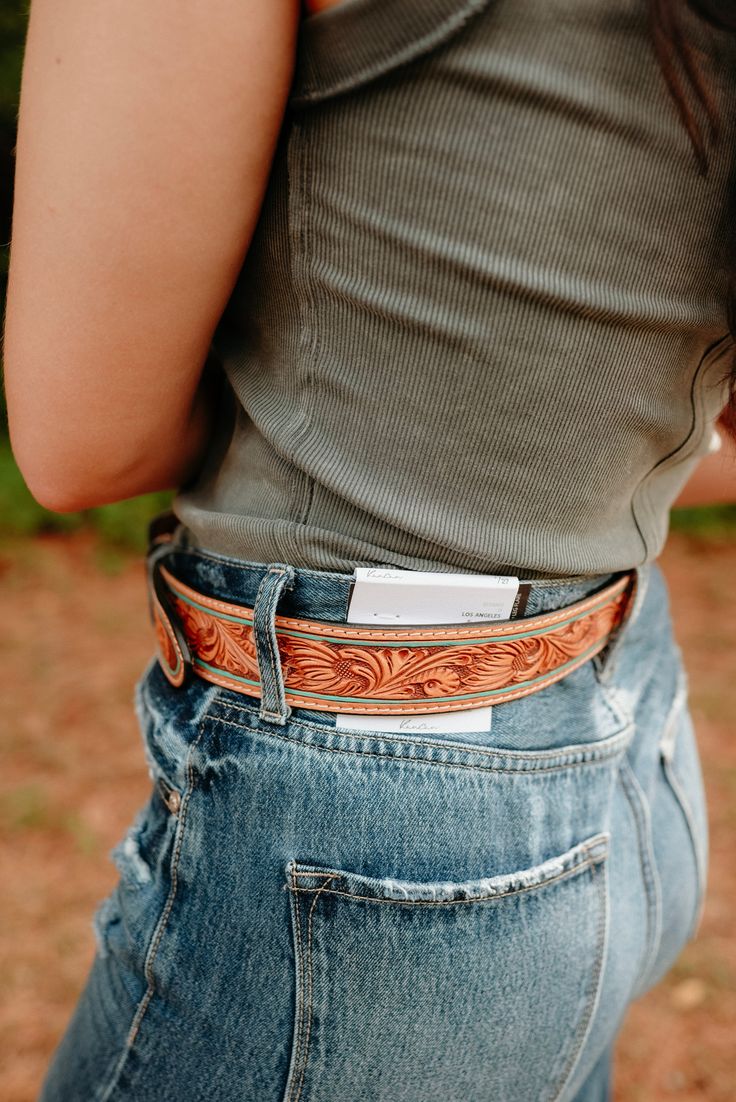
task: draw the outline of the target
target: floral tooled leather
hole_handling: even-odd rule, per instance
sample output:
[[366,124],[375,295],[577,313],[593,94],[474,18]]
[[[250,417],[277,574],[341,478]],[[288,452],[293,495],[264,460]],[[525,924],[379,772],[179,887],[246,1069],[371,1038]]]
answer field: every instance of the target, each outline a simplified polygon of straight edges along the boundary
[[[315,709],[379,713],[430,712],[474,707],[522,696],[559,679],[603,648],[613,628],[621,621],[629,596],[626,578],[591,598],[554,613],[498,625],[463,626],[454,632],[440,629],[379,630],[276,616],[277,637],[286,696],[289,703]],[[260,682],[250,609],[211,599],[176,581],[166,570],[173,601],[199,673],[208,679],[254,696],[260,696]],[[448,644],[417,641],[448,634],[460,639],[487,635],[489,640]],[[358,638],[378,638],[376,644],[356,645],[339,637],[346,634]],[[288,628],[320,634],[324,636],[307,638],[290,632]],[[235,620],[220,614],[227,608],[229,617],[237,611],[244,619]],[[406,645],[388,645],[387,639],[406,640]],[[177,587],[191,599],[178,596]]]

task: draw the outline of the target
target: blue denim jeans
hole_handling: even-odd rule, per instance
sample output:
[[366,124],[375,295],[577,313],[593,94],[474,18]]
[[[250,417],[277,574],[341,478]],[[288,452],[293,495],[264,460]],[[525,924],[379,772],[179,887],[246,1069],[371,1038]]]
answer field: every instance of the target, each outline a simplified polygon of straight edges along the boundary
[[[490,730],[446,735],[352,730],[336,725],[334,714],[286,706],[273,632],[276,613],[345,623],[351,576],[275,564],[248,564],[181,545],[167,562],[174,574],[205,593],[255,607],[256,639],[265,691],[262,700],[195,678],[174,689],[153,657],[135,685],[135,704],[152,784],[149,798],[113,852],[120,880],[94,914],[97,954],[71,1021],[48,1069],[41,1102],[553,1102],[602,1102],[608,1097],[612,1048],[628,1004],[662,978],[698,926],[708,858],[704,795],[681,655],[673,636],[665,580],[656,562],[640,568],[633,610],[606,651],[542,691],[493,707]],[[565,606],[606,584],[607,575],[557,584],[536,583],[525,616]]]

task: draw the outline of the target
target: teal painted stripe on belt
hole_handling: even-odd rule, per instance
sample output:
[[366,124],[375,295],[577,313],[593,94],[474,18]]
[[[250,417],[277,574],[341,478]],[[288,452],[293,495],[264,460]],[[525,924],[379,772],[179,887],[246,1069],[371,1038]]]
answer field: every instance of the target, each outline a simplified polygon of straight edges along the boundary
[[235,680],[245,685],[258,688],[262,682],[243,677],[214,666],[195,656],[193,660],[194,665],[200,666],[214,673],[230,679]]
[[[313,692],[285,686],[285,692],[320,700],[327,700],[337,703],[358,703],[397,705],[420,702],[429,704],[488,698],[519,687],[527,687],[546,680],[552,675],[584,663],[602,648],[602,644],[599,640],[595,645],[575,658],[552,670],[531,680],[519,681],[503,687],[474,693],[438,697],[404,698],[385,698],[338,696]],[[214,673],[250,686],[259,687],[261,683],[226,671],[195,658],[195,663]]]
[[[395,641],[373,640],[363,641],[312,633],[295,629],[277,629],[277,636],[291,636],[332,643],[338,645],[381,647],[465,646],[515,640],[547,634],[556,629],[592,614],[597,606],[593,605],[582,612],[567,618],[557,621],[551,627],[545,626],[529,631],[488,638],[477,638],[467,637],[457,640],[399,640]],[[189,598],[177,593],[177,597],[186,603],[218,619],[222,619],[252,627],[252,619],[236,616],[215,611]],[[603,602],[603,606],[616,599],[617,594]],[[369,625],[353,625],[368,627],[372,630],[383,630]],[[385,630],[394,630],[389,626],[384,626]],[[551,613],[539,615],[554,615]]]

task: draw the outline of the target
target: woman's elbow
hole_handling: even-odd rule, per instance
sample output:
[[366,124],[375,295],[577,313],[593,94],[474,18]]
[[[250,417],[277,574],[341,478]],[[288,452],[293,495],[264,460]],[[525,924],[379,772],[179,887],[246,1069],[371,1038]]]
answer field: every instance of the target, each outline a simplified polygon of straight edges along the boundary
[[30,493],[43,508],[60,513],[77,512],[118,501],[157,489],[169,488],[155,483],[162,481],[153,476],[146,462],[116,448],[114,441],[91,443],[80,435],[72,439],[62,434],[44,433],[37,428],[33,432],[19,433],[9,419],[10,441],[15,461]]

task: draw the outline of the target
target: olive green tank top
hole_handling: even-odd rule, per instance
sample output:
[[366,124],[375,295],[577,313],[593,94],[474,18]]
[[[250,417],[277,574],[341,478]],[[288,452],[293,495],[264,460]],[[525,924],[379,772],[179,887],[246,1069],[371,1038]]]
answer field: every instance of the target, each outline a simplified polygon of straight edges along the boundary
[[736,213],[728,201],[736,168],[736,42],[684,12],[683,24],[702,52],[702,68],[723,121],[723,141],[712,149],[710,173],[702,177],[651,48],[644,0],[344,0],[342,5],[304,19],[291,97],[254,240],[213,339],[212,354],[222,363],[227,381],[210,450],[197,477],[178,490],[172,506],[196,545],[237,558],[343,571],[376,563],[416,569],[551,576],[605,573],[657,557],[668,533],[669,507],[709,443],[711,423],[724,405],[732,344],[726,327],[724,242],[736,232]]

